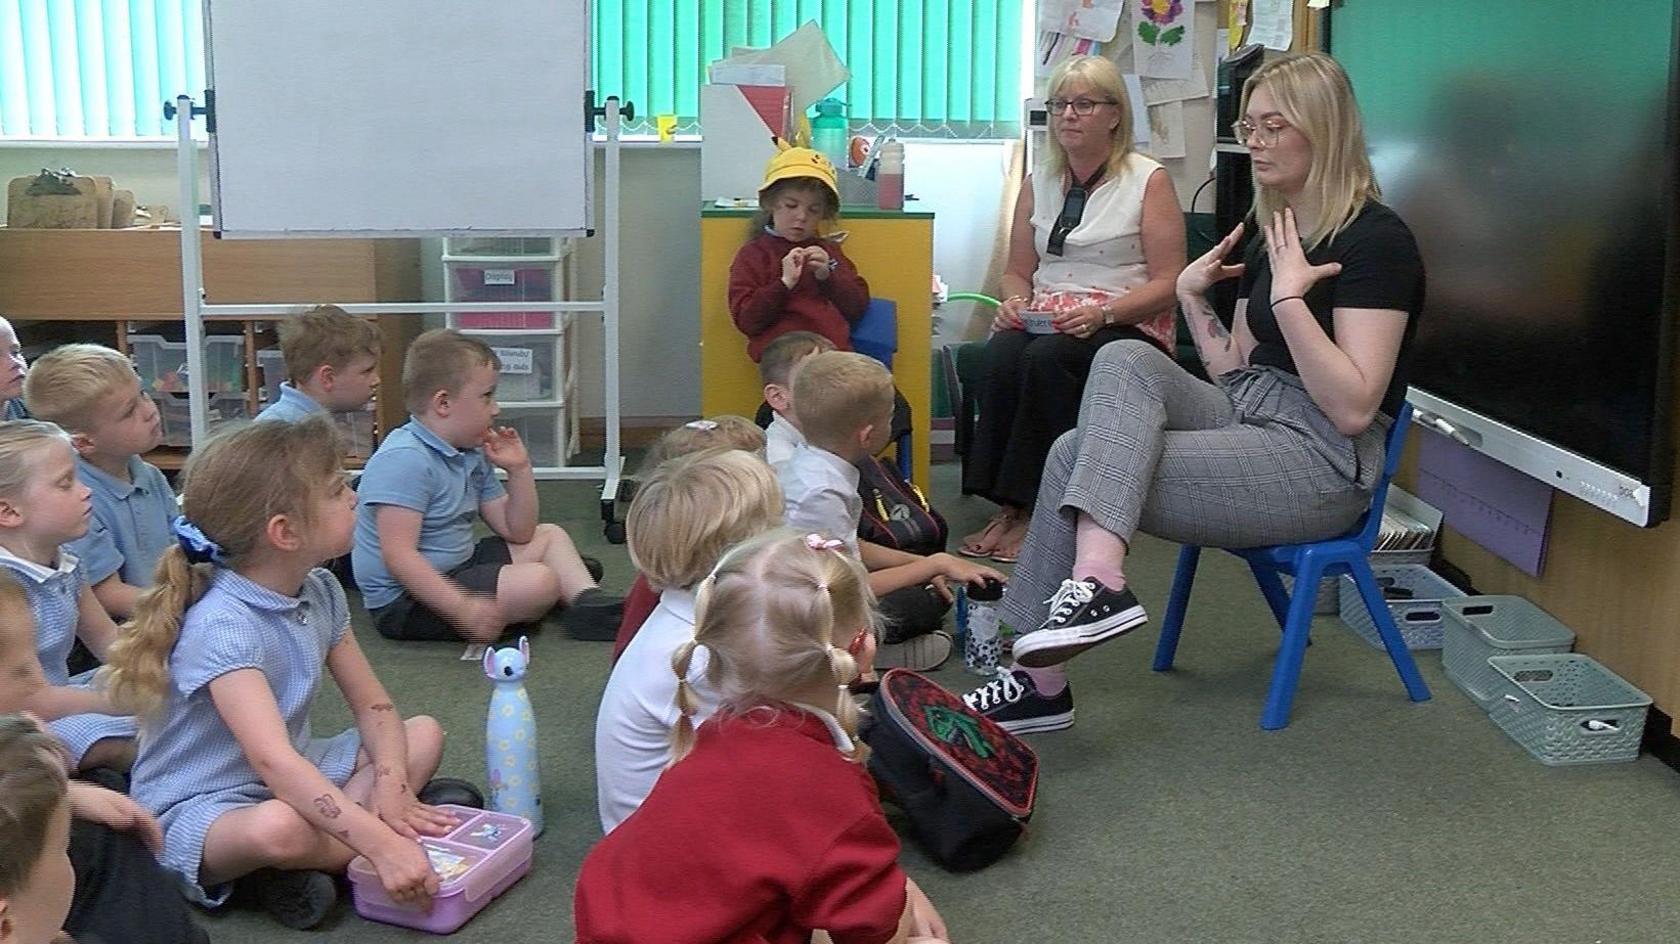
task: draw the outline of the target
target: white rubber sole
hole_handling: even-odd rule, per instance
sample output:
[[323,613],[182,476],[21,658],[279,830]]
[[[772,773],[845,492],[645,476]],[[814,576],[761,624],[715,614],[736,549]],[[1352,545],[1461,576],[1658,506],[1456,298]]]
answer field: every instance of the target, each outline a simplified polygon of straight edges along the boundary
[[1053,629],[1041,629],[1019,636],[1014,643],[1013,656],[1017,664],[1030,668],[1041,668],[1062,664],[1086,650],[1104,642],[1122,635],[1148,622],[1147,614],[1141,605],[1136,605],[1094,623]]
[[1045,733],[1069,728],[1074,724],[1075,711],[1071,709],[1065,713],[1027,718],[1010,721],[997,721],[1000,727],[1014,734],[1022,734]]

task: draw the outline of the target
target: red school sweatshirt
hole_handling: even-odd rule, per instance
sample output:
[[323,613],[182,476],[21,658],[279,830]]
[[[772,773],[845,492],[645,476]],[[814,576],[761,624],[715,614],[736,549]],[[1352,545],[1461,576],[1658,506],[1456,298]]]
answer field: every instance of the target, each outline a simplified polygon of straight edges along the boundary
[[[748,356],[757,363],[765,347],[780,335],[793,331],[811,331],[825,336],[841,350],[852,350],[849,341],[850,327],[862,316],[870,301],[868,284],[836,243],[812,239],[797,243],[769,233],[762,233],[739,249],[731,266],[728,293],[729,306],[734,323],[748,338]],[[819,280],[809,270],[803,272],[792,291],[781,281],[782,260],[791,249],[819,243],[836,264],[827,280]]]

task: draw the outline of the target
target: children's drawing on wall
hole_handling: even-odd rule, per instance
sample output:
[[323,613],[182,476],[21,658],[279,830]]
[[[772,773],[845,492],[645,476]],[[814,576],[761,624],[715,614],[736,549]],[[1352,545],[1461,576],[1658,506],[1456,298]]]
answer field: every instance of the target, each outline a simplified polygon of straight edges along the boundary
[[1081,38],[1054,32],[1040,32],[1035,53],[1035,78],[1046,79],[1061,61],[1074,55],[1088,55],[1099,56],[1103,54],[1104,43],[1087,38]]
[[1103,43],[1110,42],[1115,38],[1127,0],[1041,0],[1038,15],[1038,30]]
[[1194,18],[1192,5],[1180,0],[1134,0],[1131,31],[1133,52],[1138,74],[1145,77],[1180,79],[1188,78],[1191,72],[1194,43]]

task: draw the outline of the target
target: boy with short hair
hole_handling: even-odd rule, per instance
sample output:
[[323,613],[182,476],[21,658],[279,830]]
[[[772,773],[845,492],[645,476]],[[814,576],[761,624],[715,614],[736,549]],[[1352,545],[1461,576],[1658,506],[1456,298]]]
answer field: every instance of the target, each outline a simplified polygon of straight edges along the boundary
[[117,620],[130,617],[141,593],[152,584],[157,561],[176,542],[170,524],[179,511],[174,493],[161,471],[140,457],[158,447],[163,439],[157,404],[141,390],[140,380],[127,356],[98,344],[61,345],[39,358],[24,383],[25,400],[36,418],[57,424],[69,433],[77,456],[77,476],[92,492],[92,515],[87,534],[67,546],[82,562],[96,598]]
[[[571,636],[589,639],[614,639],[623,601],[600,591],[566,532],[556,525],[538,522],[538,501],[530,456],[515,430],[494,426],[499,360],[485,343],[447,328],[421,334],[406,352],[403,381],[410,421],[387,435],[362,474],[353,556],[355,577],[379,632],[390,638],[493,642],[509,625],[539,621],[562,600],[567,607],[561,619]],[[482,518],[494,535],[473,543],[473,519]],[[507,472],[506,487],[497,479],[494,467]]]
[[23,394],[27,368],[21,345],[14,328],[8,319],[0,316],[0,421],[31,418],[26,408]]
[[258,421],[280,420],[293,422],[324,413],[337,413],[364,409],[377,391],[380,343],[377,326],[363,318],[356,317],[333,305],[321,305],[279,322],[278,333],[288,379],[280,384],[280,395],[257,416]]
[[815,354],[804,361],[794,380],[793,411],[806,442],[795,448],[790,458],[774,465],[784,493],[788,525],[800,531],[818,532],[839,537],[870,571],[870,584],[888,624],[877,663],[925,670],[936,667],[950,654],[951,637],[935,628],[952,598],[946,580],[976,585],[1005,579],[999,571],[943,553],[921,556],[858,540],[857,531],[862,512],[857,461],[881,451],[890,437],[895,395],[891,375],[876,361],[856,353],[833,351]]
[[836,350],[834,344],[825,337],[814,332],[796,331],[782,335],[768,345],[763,352],[759,365],[764,399],[773,416],[766,430],[766,460],[773,465],[791,457],[794,449],[805,442],[804,436],[792,420],[792,387],[797,368],[813,354]]

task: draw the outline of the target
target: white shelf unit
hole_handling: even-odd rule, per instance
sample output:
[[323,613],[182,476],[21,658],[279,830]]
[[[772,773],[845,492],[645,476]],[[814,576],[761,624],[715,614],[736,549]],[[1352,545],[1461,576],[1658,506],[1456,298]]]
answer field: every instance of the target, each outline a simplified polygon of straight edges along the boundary
[[[579,419],[576,403],[578,352],[572,312],[463,313],[449,312],[446,316],[448,326],[484,341],[496,350],[503,366],[496,394],[502,410],[498,422],[516,429],[528,447],[537,478],[558,478],[578,451]],[[572,282],[574,258],[571,239],[556,237],[459,237],[444,239],[445,302],[546,302],[566,300]]]

